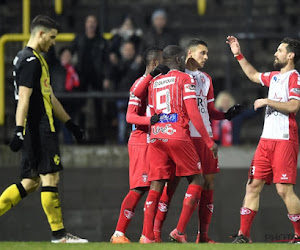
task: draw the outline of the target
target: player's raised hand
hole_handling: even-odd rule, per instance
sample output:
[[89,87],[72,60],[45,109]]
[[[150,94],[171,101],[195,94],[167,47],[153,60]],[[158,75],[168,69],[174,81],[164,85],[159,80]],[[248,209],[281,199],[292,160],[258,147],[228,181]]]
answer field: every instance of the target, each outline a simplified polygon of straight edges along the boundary
[[229,44],[230,47],[233,54],[233,55],[237,55],[241,54],[241,49],[237,38],[233,36],[227,36],[227,40],[226,43]]
[[244,107],[243,105],[237,104],[233,106],[225,113],[225,118],[230,121],[232,119],[236,116],[240,114],[243,111]]
[[165,74],[170,70],[168,66],[161,64],[157,66],[154,70],[150,72],[150,75],[153,77],[155,77],[160,74]]
[[214,143],[214,145],[209,149],[212,150],[214,159],[217,159],[218,155],[218,147],[216,143]]
[[76,124],[70,119],[71,120],[68,120],[65,124],[66,128],[73,134],[75,138],[78,143],[81,143],[85,141],[85,131]]

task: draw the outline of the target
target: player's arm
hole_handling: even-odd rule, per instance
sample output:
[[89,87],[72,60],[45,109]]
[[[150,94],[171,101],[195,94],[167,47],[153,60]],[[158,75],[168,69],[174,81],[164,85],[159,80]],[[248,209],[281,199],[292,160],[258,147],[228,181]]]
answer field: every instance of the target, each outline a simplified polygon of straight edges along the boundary
[[198,109],[195,99],[191,98],[184,100],[187,111],[188,114],[191,121],[197,130],[200,134],[207,146],[207,147],[213,151],[214,158],[217,158],[217,153],[218,151],[217,146],[214,141],[210,138],[208,133],[206,129],[201,116]]
[[19,86],[19,89],[18,94],[19,98],[16,111],[16,118],[15,116],[16,122],[16,126],[20,126],[24,127],[25,125],[25,119],[26,119],[29,107],[30,97],[32,93],[32,88],[30,88],[23,86]]
[[209,117],[214,120],[221,120],[225,119],[225,113],[220,111],[216,109],[213,101],[208,103],[208,107]]
[[269,98],[265,98],[263,99],[257,99],[254,103],[254,109],[257,110],[257,109],[268,105],[269,106],[273,108],[282,113],[287,113],[285,114],[292,113],[297,113],[300,107],[300,101],[296,99],[290,99],[289,101],[285,102],[280,102],[268,99]]
[[242,69],[246,75],[252,82],[260,84],[259,72],[249,63],[243,55],[238,41],[236,37],[232,36],[228,36],[227,39],[226,43],[229,44],[229,45],[234,56],[238,61]]
[[129,103],[126,115],[126,119],[127,123],[139,125],[150,125],[150,121],[151,117],[143,116],[138,115],[138,106],[130,104]]
[[53,92],[52,87],[51,88],[51,101],[54,114],[61,122],[65,123],[72,118],[70,118],[70,117],[65,110],[60,102],[56,97]]
[[137,96],[138,97],[142,97],[145,93],[148,88],[149,84],[152,79],[160,74],[166,74],[169,70],[169,68],[165,65],[159,65],[153,70],[140,82],[135,87],[132,91],[133,95]]

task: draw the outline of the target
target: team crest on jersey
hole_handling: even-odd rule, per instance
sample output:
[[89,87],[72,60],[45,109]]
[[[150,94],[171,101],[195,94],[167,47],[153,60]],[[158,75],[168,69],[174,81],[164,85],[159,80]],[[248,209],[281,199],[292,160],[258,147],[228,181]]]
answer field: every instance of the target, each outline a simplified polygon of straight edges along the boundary
[[202,83],[205,83],[205,77],[202,75],[200,75],[200,79]]
[[56,154],[53,159],[53,160],[55,164],[55,165],[59,165],[60,161],[60,157]]
[[194,84],[185,84],[184,87],[185,92],[195,92],[196,90],[196,85]]
[[168,77],[160,79],[154,81],[153,88],[161,88],[165,87],[169,85],[173,85],[175,83],[176,77]]
[[172,129],[171,124],[166,124],[166,126],[165,127],[155,126],[157,127],[153,126],[152,131],[154,135],[158,135],[160,133],[169,135],[173,135],[176,131],[177,130],[173,128]]

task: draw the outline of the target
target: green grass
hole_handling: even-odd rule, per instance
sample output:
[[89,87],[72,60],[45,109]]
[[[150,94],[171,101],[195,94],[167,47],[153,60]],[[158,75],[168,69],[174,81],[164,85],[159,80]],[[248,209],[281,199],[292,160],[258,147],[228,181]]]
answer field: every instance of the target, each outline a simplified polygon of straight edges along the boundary
[[236,249],[241,250],[247,249],[260,250],[282,250],[299,249],[299,245],[286,244],[278,243],[264,243],[242,244],[221,243],[215,244],[200,244],[190,243],[186,244],[170,243],[152,244],[142,245],[138,243],[125,244],[121,244],[115,245],[108,243],[99,243],[77,244],[53,244],[49,242],[0,242],[0,250],[20,250],[24,249],[33,250],[54,250],[58,249],[67,250],[92,250],[96,249],[115,250],[142,250],[146,249],[153,250],[191,250],[195,249],[200,250],[232,250]]

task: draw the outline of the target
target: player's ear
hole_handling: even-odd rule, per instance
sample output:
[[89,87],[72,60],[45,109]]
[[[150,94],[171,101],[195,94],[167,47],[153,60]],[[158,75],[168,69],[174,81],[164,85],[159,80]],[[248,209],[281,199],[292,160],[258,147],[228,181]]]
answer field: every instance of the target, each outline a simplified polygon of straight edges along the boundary
[[295,53],[293,52],[289,52],[288,55],[288,59],[293,60],[295,56]]

